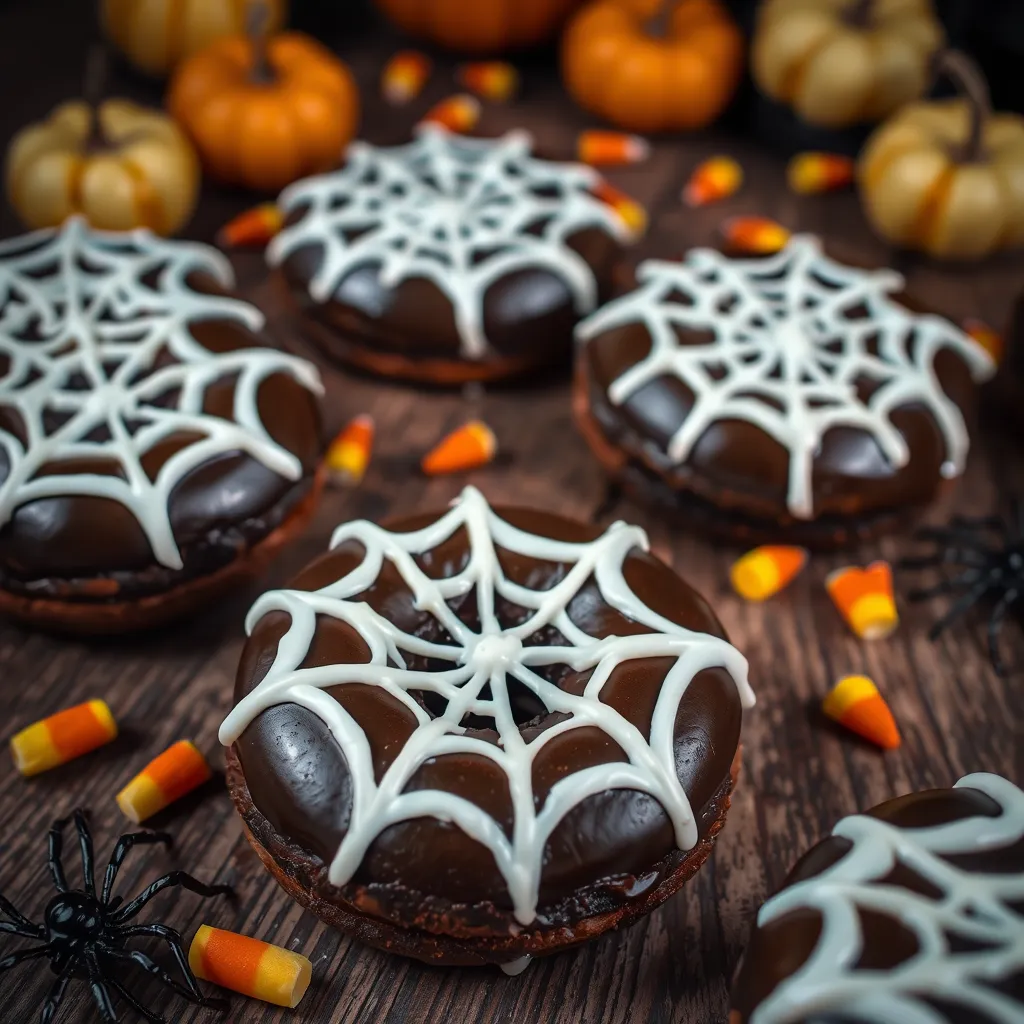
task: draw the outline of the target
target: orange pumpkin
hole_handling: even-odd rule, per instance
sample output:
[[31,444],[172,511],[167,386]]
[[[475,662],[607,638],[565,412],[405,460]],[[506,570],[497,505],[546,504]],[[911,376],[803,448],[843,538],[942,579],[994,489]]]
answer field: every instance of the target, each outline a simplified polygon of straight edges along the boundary
[[594,0],[571,21],[562,40],[562,72],[568,91],[581,106],[622,127],[641,132],[697,129],[711,123],[730,101],[739,80],[743,61],[743,41],[739,30],[719,0]]
[[379,8],[399,27],[409,33],[454,50],[473,53],[491,53],[534,45],[551,39],[579,0],[377,0]]
[[224,37],[187,60],[175,71],[168,96],[168,109],[193,140],[208,173],[219,181],[272,192],[299,178],[334,167],[356,129],[359,107],[358,89],[346,65],[309,36],[293,32],[283,33],[265,42],[258,29],[247,36]]

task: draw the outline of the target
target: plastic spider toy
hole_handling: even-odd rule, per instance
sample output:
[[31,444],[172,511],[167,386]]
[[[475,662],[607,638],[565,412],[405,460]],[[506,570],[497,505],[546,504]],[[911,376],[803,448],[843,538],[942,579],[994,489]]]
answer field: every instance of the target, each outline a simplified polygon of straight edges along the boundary
[[[117,1022],[111,989],[148,1021],[164,1024],[164,1018],[141,1004],[114,975],[118,969],[132,963],[152,975],[177,994],[195,1004],[225,1010],[227,1001],[204,996],[189,966],[179,933],[164,925],[131,923],[144,906],[162,890],[178,885],[206,897],[232,893],[228,885],[206,885],[183,871],[174,871],[158,879],[123,907],[121,896],[110,896],[119,869],[132,846],[173,842],[169,834],[158,832],[141,832],[122,835],[114,847],[105,872],[101,894],[96,894],[92,838],[83,811],[75,811],[73,817],[81,853],[84,881],[84,889],[69,889],[62,864],[63,830],[69,819],[56,820],[50,830],[48,865],[57,893],[46,906],[42,925],[27,920],[6,897],[0,895],[0,912],[9,920],[0,920],[0,932],[40,940],[44,943],[20,949],[0,959],[0,972],[27,961],[48,958],[56,978],[40,1014],[42,1024],[52,1021],[71,978],[87,979],[100,1018],[105,1022]],[[186,982],[182,985],[143,952],[126,948],[129,938],[150,935],[165,940]]]
[[999,636],[1008,611],[1024,597],[1024,503],[1015,498],[1010,503],[1009,520],[996,516],[974,518],[954,517],[946,527],[920,529],[916,536],[935,545],[932,555],[902,560],[901,566],[908,569],[951,568],[955,570],[953,575],[930,587],[912,591],[907,597],[912,601],[926,600],[941,594],[952,594],[956,598],[945,614],[931,628],[929,635],[932,640],[985,597],[994,603],[988,618],[987,639],[991,663],[999,675],[1006,675],[1006,667],[999,650]]

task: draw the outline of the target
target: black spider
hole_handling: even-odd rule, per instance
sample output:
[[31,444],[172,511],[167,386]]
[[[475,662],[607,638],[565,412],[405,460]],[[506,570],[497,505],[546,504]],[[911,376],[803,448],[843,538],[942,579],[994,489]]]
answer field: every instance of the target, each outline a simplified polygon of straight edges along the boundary
[[[75,811],[73,817],[81,852],[85,888],[69,889],[62,864],[63,830],[69,819],[56,820],[49,831],[49,867],[57,893],[45,908],[43,924],[34,924],[21,914],[7,898],[0,894],[0,913],[9,920],[0,920],[0,932],[42,940],[43,944],[21,949],[0,960],[0,972],[30,960],[48,958],[56,979],[41,1012],[41,1023],[52,1021],[71,978],[87,979],[101,1019],[106,1022],[118,1021],[110,993],[111,988],[148,1021],[163,1023],[165,1019],[142,1005],[119,981],[114,973],[134,963],[190,1002],[222,1010],[227,1008],[226,1000],[204,997],[189,966],[179,933],[165,925],[129,923],[154,896],[168,887],[181,886],[206,897],[231,893],[229,885],[208,886],[183,871],[174,871],[158,879],[123,907],[121,896],[110,897],[115,878],[128,852],[136,845],[173,842],[169,834],[158,832],[142,832],[122,835],[115,846],[106,869],[101,894],[96,895],[92,839],[83,811]],[[128,938],[151,935],[165,940],[186,981],[184,987],[144,953],[126,948]]]
[[1006,667],[999,651],[999,634],[1008,611],[1024,597],[1024,503],[1015,498],[1010,503],[1009,520],[996,516],[973,518],[955,516],[946,527],[920,529],[917,534],[920,539],[932,542],[936,548],[930,555],[902,560],[901,567],[913,569],[951,567],[959,571],[929,588],[914,590],[908,596],[911,601],[925,600],[941,594],[956,595],[956,599],[946,613],[931,628],[929,635],[933,640],[951,623],[962,616],[984,597],[994,602],[988,621],[987,635],[990,659],[998,675],[1006,675]]

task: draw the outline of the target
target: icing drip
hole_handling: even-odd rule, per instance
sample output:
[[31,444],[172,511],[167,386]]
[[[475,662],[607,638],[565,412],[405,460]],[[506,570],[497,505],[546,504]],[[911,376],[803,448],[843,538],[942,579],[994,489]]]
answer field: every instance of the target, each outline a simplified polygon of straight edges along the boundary
[[[1024,874],[981,874],[961,869],[943,858],[1005,849],[1024,840],[1024,792],[1006,780],[992,774],[974,774],[959,780],[957,787],[982,791],[998,804],[1002,812],[995,818],[977,816],[929,828],[903,829],[865,815],[841,820],[832,833],[854,844],[841,860],[823,873],[784,890],[762,906],[757,922],[763,926],[793,911],[816,910],[824,920],[817,946],[803,967],[777,987],[751,1016],[751,1024],[791,1024],[821,1017],[839,1021],[876,1021],[897,1024],[946,1024],[946,1015],[923,1001],[929,997],[967,1007],[994,1024],[1019,1024],[1024,1018],[1024,1004],[992,986],[1024,969]],[[917,937],[918,952],[889,971],[855,969],[863,948],[858,910],[878,913],[897,920]],[[882,881],[899,862],[907,866],[942,893],[935,899]],[[950,933],[980,944],[967,952],[950,950]]]
[[[255,332],[265,323],[258,309],[237,299],[198,293],[185,280],[193,272],[207,273],[227,288],[233,283],[229,264],[215,249],[199,244],[165,241],[142,229],[126,233],[96,232],[76,216],[58,230],[46,230],[0,243],[0,353],[9,362],[0,382],[0,405],[17,413],[25,429],[25,442],[4,429],[0,434],[10,467],[0,489],[0,525],[9,521],[17,508],[35,499],[63,495],[89,495],[118,501],[135,515],[160,563],[176,570],[183,565],[168,516],[168,496],[187,474],[204,463],[226,453],[242,451],[290,481],[303,472],[297,458],[270,438],[257,411],[258,387],[271,375],[284,372],[315,393],[323,391],[318,372],[311,364],[275,350],[255,348],[213,353],[194,340],[189,324],[207,320],[234,321]],[[213,383],[235,377],[233,421],[203,413],[204,392]],[[190,434],[199,436],[169,458],[152,480],[142,465],[143,456],[167,439]],[[50,473],[48,466],[80,460],[113,462],[120,476],[68,470]],[[48,431],[43,415],[61,421]]]
[[514,977],[519,975],[525,971],[532,961],[532,956],[528,954],[511,961],[500,965],[500,969],[509,977]]
[[284,211],[304,210],[298,221],[278,234],[266,251],[270,264],[277,265],[297,249],[312,245],[322,250],[320,267],[308,285],[311,297],[325,303],[351,271],[369,265],[378,267],[381,283],[390,289],[411,278],[429,279],[451,302],[464,356],[479,359],[488,351],[483,312],[485,293],[498,280],[525,268],[541,268],[558,276],[571,291],[579,315],[592,311],[598,302],[597,285],[590,267],[565,241],[586,228],[602,228],[625,242],[631,231],[614,210],[591,194],[600,176],[588,167],[541,160],[530,156],[531,140],[525,132],[512,132],[497,140],[469,139],[426,124],[411,144],[383,149],[359,141],[348,146],[346,166],[337,171],[306,179],[286,189],[278,201]]
[[[528,533],[499,518],[478,491],[468,487],[452,509],[429,527],[397,535],[365,521],[343,525],[333,534],[332,547],[353,539],[366,548],[363,562],[344,578],[316,592],[285,590],[265,593],[248,613],[248,632],[269,612],[285,611],[292,620],[266,676],[230,713],[220,728],[220,741],[229,746],[264,709],[287,701],[306,707],[324,721],[344,752],[354,785],[349,828],[329,869],[329,881],[340,886],[353,876],[370,844],[391,824],[427,815],[452,823],[489,849],[507,885],[517,919],[525,925],[535,920],[543,853],[548,837],[567,812],[591,795],[616,787],[646,792],[660,801],[672,822],[678,847],[690,850],[698,840],[697,824],[675,770],[673,735],[676,710],[691,680],[702,670],[722,665],[733,676],[745,707],[753,704],[745,658],[723,639],[688,630],[654,613],[631,591],[623,576],[623,563],[632,549],[648,549],[644,531],[619,522],[591,543],[566,543]],[[428,789],[405,792],[410,777],[430,758],[459,753],[474,753],[495,762],[507,776],[514,814],[512,838],[480,807],[454,794]],[[377,784],[368,741],[361,728],[325,688],[350,683],[378,685],[415,715],[418,726]],[[531,765],[538,752],[557,735],[586,726],[599,727],[623,749],[630,761],[597,765],[556,782],[539,811],[534,802]],[[654,657],[675,657],[658,698],[649,739],[599,698],[613,668],[628,660]],[[452,644],[431,642],[403,632],[358,598],[375,582],[386,559],[400,572],[420,609],[434,616],[452,638]],[[646,634],[598,639],[585,633],[568,617],[568,604],[591,577],[607,604],[653,631]],[[302,668],[320,614],[351,624],[371,650],[369,663]],[[564,578],[548,590],[533,591],[506,578],[497,557],[497,548],[570,566]],[[512,715],[506,680],[511,677],[531,690],[549,710],[570,716],[526,743]],[[467,566],[454,577],[429,579],[413,558],[436,547],[464,527],[471,552]],[[535,671],[556,664],[593,672],[582,695],[567,694]],[[465,625],[447,603],[476,589],[481,625],[478,634]],[[467,734],[460,721],[469,713],[492,717],[501,740],[496,745]],[[497,595],[531,612],[521,625],[503,629],[494,611]],[[432,719],[408,691],[436,692],[448,702],[443,715]],[[558,629],[571,646],[531,646],[527,640],[548,624]],[[406,668],[406,652],[450,664],[442,671],[413,671]]]
[[[651,351],[612,383],[607,394],[619,406],[660,375],[679,378],[694,395],[694,405],[669,444],[667,454],[676,464],[684,463],[705,431],[718,420],[745,420],[761,429],[789,451],[788,508],[798,518],[813,517],[813,463],[826,432],[841,425],[869,433],[893,467],[905,466],[910,456],[903,436],[890,420],[894,409],[923,404],[940,428],[947,450],[946,476],[958,475],[964,467],[970,440],[959,409],[945,394],[933,368],[938,351],[948,347],[963,358],[978,382],[991,377],[995,366],[983,348],[948,321],[936,316],[914,314],[888,297],[903,288],[903,278],[892,270],[868,271],[845,266],[824,256],[815,237],[795,236],[778,254],[766,259],[734,260],[710,249],[692,249],[682,262],[645,261],[638,269],[639,289],[605,306],[577,327],[582,340],[627,324],[642,323],[651,336]],[[714,333],[708,343],[681,344],[676,328]],[[875,388],[864,400],[858,395],[857,381],[870,378]]]

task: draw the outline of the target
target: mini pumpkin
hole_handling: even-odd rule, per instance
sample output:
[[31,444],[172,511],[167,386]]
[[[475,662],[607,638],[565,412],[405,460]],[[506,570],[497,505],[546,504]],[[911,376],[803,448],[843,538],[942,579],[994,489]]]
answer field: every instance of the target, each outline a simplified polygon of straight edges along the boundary
[[285,21],[287,10],[286,0],[101,0],[101,20],[107,37],[138,70],[153,75],[165,75],[184,58],[203,49],[219,37],[244,32],[248,6],[268,2],[269,14],[265,30],[268,34],[278,31]]
[[752,74],[757,85],[768,97],[791,107],[802,120],[821,127],[838,128],[879,121],[901,106],[923,95],[931,78],[930,59],[943,43],[944,33],[929,0],[767,0],[761,6],[751,52]]
[[174,234],[188,219],[194,210],[199,188],[199,162],[189,140],[167,115],[119,98],[100,102],[105,64],[102,54],[94,54],[87,82],[87,99],[67,102],[57,107],[45,121],[27,126],[14,136],[7,151],[6,186],[11,206],[30,229],[57,225],[73,214],[82,214],[96,228],[120,231],[142,226],[161,234]]
[[282,33],[265,42],[261,31],[253,30],[248,36],[224,37],[184,62],[174,74],[168,97],[168,109],[193,139],[208,173],[220,181],[265,191],[276,191],[298,178],[327,169],[337,164],[356,127],[359,109],[359,93],[347,66],[311,37],[295,32]]
[[955,83],[960,94],[957,98],[914,103],[904,108],[874,132],[858,161],[858,181],[866,214],[875,230],[889,242],[939,258],[974,259],[1024,243],[1024,118],[1015,114],[992,114],[985,78],[965,55],[950,51],[940,56],[936,66]]
[[553,38],[571,10],[579,4],[578,0],[457,0],[377,0],[378,6],[396,25],[407,32],[453,50],[472,53],[493,53],[535,45]]
[[644,132],[696,129],[711,123],[726,106],[737,87],[743,63],[743,42],[739,30],[719,0],[595,0],[575,16],[562,39],[562,70],[567,89],[581,106],[624,128]]

